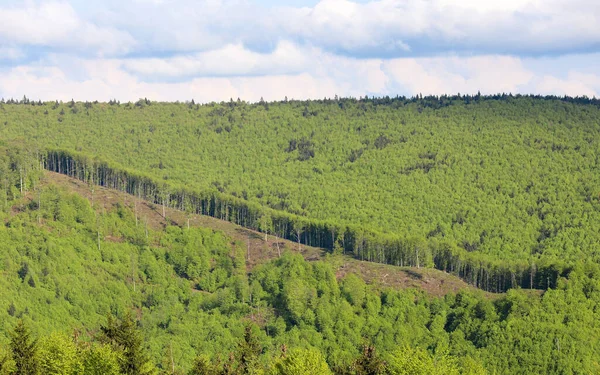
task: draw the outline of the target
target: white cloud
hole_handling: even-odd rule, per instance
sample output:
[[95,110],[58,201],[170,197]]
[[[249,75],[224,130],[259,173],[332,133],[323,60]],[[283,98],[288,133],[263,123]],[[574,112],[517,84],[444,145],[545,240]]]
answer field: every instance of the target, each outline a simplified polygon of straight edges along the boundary
[[10,5],[0,5],[0,45],[26,44],[54,48],[76,54],[81,48],[88,56],[91,51],[101,55],[123,55],[129,53],[153,57],[165,52],[193,54],[221,49],[225,46],[243,46],[247,49],[267,51],[276,47],[283,41],[317,47],[333,53],[362,57],[415,57],[444,55],[448,53],[541,55],[596,51],[600,48],[600,2],[593,0],[463,0],[379,0],[358,3],[350,0],[322,0],[312,7],[289,7],[284,2],[275,7],[264,7],[247,0],[110,0],[91,2],[81,0],[36,2],[30,0]]
[[22,58],[25,56],[23,52],[20,49],[12,47],[1,47],[0,45],[0,61],[5,60],[5,61],[12,60],[17,60]]
[[139,97],[167,100],[184,100],[193,97],[200,101],[224,100],[238,96],[248,100],[279,99],[283,97],[310,98],[338,95],[345,96],[415,94],[523,92],[596,96],[600,90],[596,70],[600,55],[588,53],[600,49],[600,2],[593,0],[463,0],[382,0],[358,3],[347,0],[322,0],[313,7],[259,6],[247,0],[107,0],[102,2],[46,0],[28,0],[16,3],[0,0],[0,95],[20,97],[24,94],[45,99],[63,98],[135,100]]
[[486,12],[497,12],[508,11],[512,12],[524,10],[532,6],[538,6],[542,4],[541,0],[489,0],[485,1],[475,0],[464,0],[460,1],[452,0],[439,0],[438,5],[444,8],[463,8],[472,11],[485,13]]
[[297,74],[302,73],[313,60],[309,60],[310,56],[314,52],[307,49],[302,49],[292,43],[283,41],[279,43],[276,49],[268,53],[257,53],[244,48],[241,44],[233,45],[227,45],[219,49],[188,55],[182,55],[163,59],[157,58],[131,59],[125,60],[123,64],[125,68],[139,75],[155,79],[197,76],[229,76],[262,75]]
[[[7,97],[21,97],[25,94],[30,98],[69,100],[73,97],[80,100],[107,100],[114,98],[124,101],[134,101],[141,97],[146,97],[156,100],[188,100],[193,98],[200,102],[220,101],[239,97],[245,100],[256,101],[262,97],[268,100],[279,100],[285,97],[299,99],[331,97],[335,96],[396,95],[474,93],[480,91],[486,95],[500,92],[580,95],[597,96],[600,91],[600,74],[573,70],[566,76],[562,76],[561,62],[557,60],[547,62],[557,67],[553,74],[549,70],[537,73],[519,58],[493,55],[470,57],[401,58],[393,59],[356,59],[329,54],[318,50],[310,50],[305,56],[305,60],[313,63],[300,68],[301,73],[285,72],[252,76],[237,75],[235,69],[245,64],[244,60],[239,60],[232,70],[223,70],[223,77],[189,77],[175,82],[145,81],[144,77],[126,68],[128,61],[120,59],[81,59],[71,56],[58,56],[42,64],[38,63],[18,66],[0,73],[0,95]],[[157,63],[157,70],[167,69],[165,74],[170,74],[170,62]]]
[[80,23],[79,19],[70,5],[66,3],[45,3],[38,5],[26,2],[24,6],[5,8],[0,11],[0,34],[3,39],[16,43],[44,45],[52,44],[68,37],[79,27]]
[[331,79],[316,78],[308,74],[288,75],[278,75],[263,77],[211,78],[199,78],[177,83],[149,83],[141,81],[121,69],[121,62],[116,60],[82,60],[78,62],[87,73],[87,78],[83,80],[70,79],[66,73],[58,67],[21,66],[0,74],[0,93],[5,97],[21,97],[25,94],[33,98],[45,100],[69,100],[74,97],[78,100],[108,100],[113,97],[123,101],[134,101],[141,97],[166,101],[195,99],[200,102],[220,101],[239,97],[248,100],[257,101],[262,97],[267,100],[277,100],[287,96],[291,98],[303,99],[326,96],[332,96],[341,91]]
[[379,0],[359,3],[348,0],[322,0],[312,7],[291,7],[282,2],[276,7],[259,6],[248,0],[169,0],[110,0],[94,3],[71,0],[78,4],[79,17],[108,30],[125,30],[136,39],[135,52],[151,55],[155,52],[178,52],[193,53],[221,48],[226,45],[243,45],[249,49],[270,50],[283,40],[319,47],[331,52],[364,57],[414,57],[444,55],[448,53],[546,55],[598,50],[600,45],[600,2],[593,0],[469,0],[462,1],[444,0]]
[[584,74],[577,72],[570,72],[566,79],[559,78],[548,75],[543,76],[537,83],[535,87],[537,92],[543,92],[556,95],[581,96],[585,95],[589,97],[600,97],[600,76],[593,74]]
[[521,86],[526,85],[534,77],[534,73],[526,69],[519,58],[503,56],[480,56],[467,58],[451,57],[427,58],[415,59],[411,58],[390,60],[384,63],[384,71],[401,85],[409,88],[410,93],[436,94],[475,93],[479,91],[488,94],[503,92],[519,92]]
[[549,0],[542,2],[538,0],[479,1],[471,0],[461,2],[445,0],[382,0],[360,4],[347,0],[323,0],[312,9],[299,9],[287,10],[280,19],[282,28],[291,37],[299,37],[317,45],[348,53],[361,53],[373,56],[389,56],[434,55],[451,51],[487,54],[492,53],[514,53],[539,54],[587,49],[597,49],[600,41],[600,4],[593,0]]
[[85,4],[78,9],[96,24],[128,31],[136,38],[137,45],[136,52],[148,55],[165,52],[182,52],[191,53],[222,48],[225,45],[235,45],[258,38],[262,40],[272,29],[269,22],[262,21],[266,12],[244,0],[181,0],[173,1],[132,0],[126,1],[109,0],[91,5]]
[[15,6],[0,8],[0,44],[23,45],[28,45],[59,48],[68,48],[76,50],[92,51],[96,54],[113,53],[125,53],[133,46],[134,41],[130,35],[125,32],[119,31],[113,28],[103,28],[82,20],[71,6],[65,2],[43,2],[39,4],[27,1]]

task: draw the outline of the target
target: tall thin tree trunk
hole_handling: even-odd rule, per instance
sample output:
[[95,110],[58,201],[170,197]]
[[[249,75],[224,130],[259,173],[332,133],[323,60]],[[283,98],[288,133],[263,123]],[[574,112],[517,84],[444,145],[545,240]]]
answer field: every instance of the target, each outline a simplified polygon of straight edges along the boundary
[[38,224],[41,224],[41,190],[38,190]]
[[132,264],[132,276],[133,288],[134,292],[136,291],[136,287],[135,272],[135,256],[133,253],[131,258]]
[[418,269],[420,268],[419,259],[419,249],[417,245],[416,250],[416,265]]
[[250,259],[250,236],[248,233],[247,248],[247,260],[249,263]]
[[278,253],[278,257],[281,257],[281,253],[279,245],[279,243],[277,235],[275,235],[276,239],[276,244]]

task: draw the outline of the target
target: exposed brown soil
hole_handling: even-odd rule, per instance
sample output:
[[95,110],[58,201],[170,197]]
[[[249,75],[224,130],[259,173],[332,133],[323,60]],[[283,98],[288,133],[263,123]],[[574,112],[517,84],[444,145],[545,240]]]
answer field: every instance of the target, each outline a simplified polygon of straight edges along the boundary
[[[275,258],[287,250],[300,253],[308,260],[320,260],[327,254],[323,249],[302,245],[269,235],[266,241],[263,233],[253,231],[223,220],[201,215],[190,215],[174,209],[164,208],[165,216],[161,215],[164,207],[136,199],[129,194],[97,186],[91,187],[83,182],[58,173],[46,172],[43,183],[61,186],[90,200],[99,209],[109,210],[120,204],[136,210],[139,218],[147,221],[149,227],[159,230],[170,224],[180,226],[203,227],[223,232],[240,246],[244,246],[248,250],[247,265],[248,272],[257,265]],[[337,277],[341,278],[350,273],[354,273],[362,277],[366,282],[382,288],[388,287],[395,289],[415,288],[420,289],[433,296],[441,296],[463,290],[478,290],[457,277],[434,269],[399,267],[357,260],[347,256],[331,257],[331,261],[337,268]],[[481,292],[491,298],[501,295]],[[121,241],[117,238],[106,238],[110,241]]]
[[370,283],[380,288],[387,288],[398,289],[413,288],[420,289],[433,296],[443,296],[450,293],[456,293],[462,290],[475,290],[491,298],[502,296],[498,294],[484,292],[468,284],[456,276],[434,269],[427,268],[401,267],[396,266],[363,261],[345,257],[344,261],[338,269],[336,277],[340,278],[350,273],[354,273],[361,276]]

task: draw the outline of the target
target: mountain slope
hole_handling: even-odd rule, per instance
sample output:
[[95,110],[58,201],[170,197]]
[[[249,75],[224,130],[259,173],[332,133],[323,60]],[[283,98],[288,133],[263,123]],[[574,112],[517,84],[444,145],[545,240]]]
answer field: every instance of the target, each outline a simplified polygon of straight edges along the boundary
[[[92,340],[110,313],[122,317],[130,310],[140,319],[139,326],[145,338],[143,343],[156,367],[167,373],[175,365],[177,370],[187,371],[198,353],[214,361],[238,352],[249,323],[260,345],[256,366],[267,369],[280,358],[282,345],[291,350],[310,347],[323,354],[331,368],[339,370],[354,362],[364,344],[373,345],[382,356],[397,361],[419,348],[419,359],[429,358],[434,363],[454,363],[460,367],[481,364],[491,373],[593,373],[598,371],[599,336],[600,267],[592,263],[579,264],[567,277],[559,279],[556,288],[539,295],[514,289],[492,301],[480,292],[463,291],[439,299],[417,290],[374,287],[352,273],[338,279],[335,261],[308,261],[288,250],[279,258],[246,268],[247,244],[210,229],[162,224],[157,220],[153,229],[149,211],[131,209],[132,197],[94,187],[94,204],[69,189],[92,189],[78,182],[54,175],[41,184],[35,177],[38,173],[31,168],[21,184],[22,170],[16,160],[20,154],[12,150],[7,160],[0,151],[0,168],[4,170],[2,192],[9,204],[0,211],[0,260],[2,276],[0,283],[0,336],[6,346],[7,334],[22,318],[38,338],[57,331],[69,334],[76,328],[80,341]],[[391,271],[390,266],[361,263],[361,267],[377,272],[379,266]],[[418,270],[406,270],[418,278]],[[65,181],[56,185],[53,178]]]

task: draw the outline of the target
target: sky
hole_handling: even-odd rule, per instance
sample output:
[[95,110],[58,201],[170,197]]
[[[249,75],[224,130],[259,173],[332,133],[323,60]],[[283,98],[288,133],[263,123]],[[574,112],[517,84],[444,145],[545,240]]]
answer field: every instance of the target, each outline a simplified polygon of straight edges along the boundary
[[600,1],[596,0],[284,0],[69,0],[0,0],[0,97],[51,100],[107,100],[134,101],[142,97],[153,100],[210,102],[241,98],[248,101],[315,98],[429,94],[504,93],[541,94],[600,97]]

